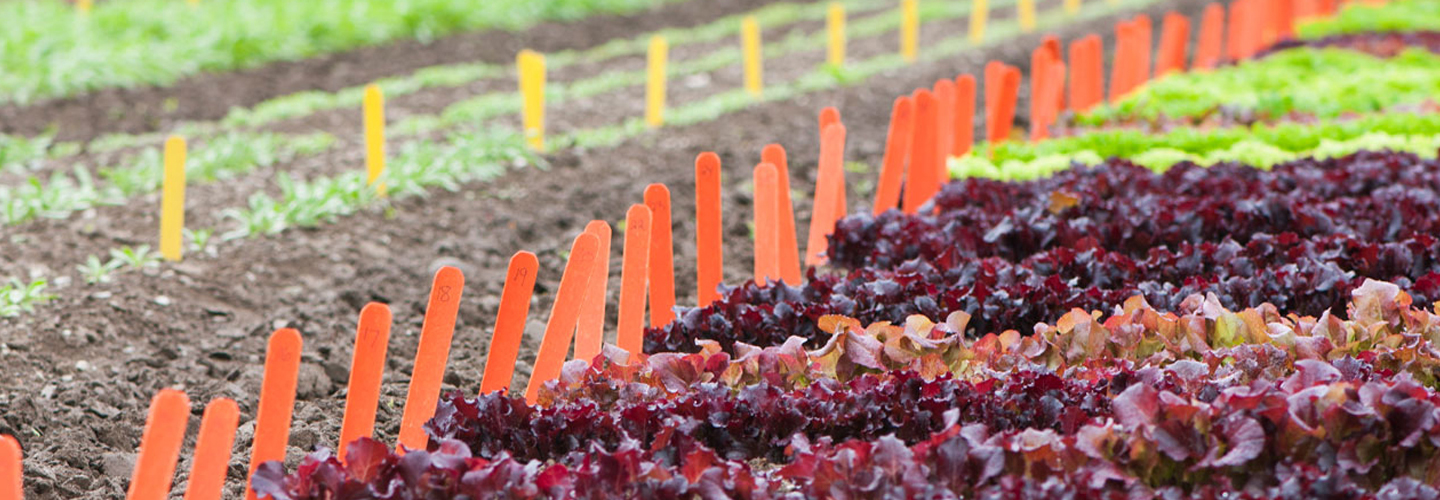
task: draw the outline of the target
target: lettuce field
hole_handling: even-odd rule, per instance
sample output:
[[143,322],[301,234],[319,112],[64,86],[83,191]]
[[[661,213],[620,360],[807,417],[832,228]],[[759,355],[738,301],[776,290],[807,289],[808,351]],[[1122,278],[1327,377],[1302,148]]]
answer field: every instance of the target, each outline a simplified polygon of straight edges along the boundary
[[0,0],[0,378],[0,499],[202,500],[737,499],[1440,499],[1440,2],[1421,0],[374,0]]

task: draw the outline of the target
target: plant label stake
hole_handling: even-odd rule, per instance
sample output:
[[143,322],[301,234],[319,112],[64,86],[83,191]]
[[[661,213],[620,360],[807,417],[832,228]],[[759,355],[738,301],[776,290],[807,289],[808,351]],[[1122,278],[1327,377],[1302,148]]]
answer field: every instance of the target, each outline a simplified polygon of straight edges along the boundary
[[601,353],[603,347],[606,305],[608,289],[609,262],[612,231],[608,223],[602,220],[595,220],[586,225],[585,233],[596,236],[598,242],[595,262],[587,283],[587,289],[581,307],[581,311],[578,321],[574,359],[580,359],[589,362]]
[[370,84],[365,87],[363,103],[363,114],[364,138],[366,146],[367,185],[374,186],[379,194],[384,195],[386,186],[378,182],[386,166],[385,137],[384,99],[382,91],[378,85]]
[[938,175],[934,172],[939,167],[935,165],[936,157],[934,153],[937,141],[934,124],[938,115],[938,101],[929,89],[920,89],[914,93],[915,109],[914,127],[909,157],[910,164],[905,186],[905,196],[903,206],[904,212],[908,214],[917,214],[920,208],[938,189],[936,182]]
[[706,152],[698,155],[695,164],[696,190],[696,202],[697,286],[697,300],[700,307],[707,306],[719,298],[718,287],[723,279],[723,243],[720,158],[714,152]]
[[668,42],[664,37],[656,35],[651,38],[648,50],[648,66],[646,124],[654,129],[663,125],[666,102],[666,84],[668,49]]
[[748,93],[755,97],[761,96],[763,89],[763,71],[761,45],[761,36],[757,20],[752,16],[746,16],[742,21],[741,29],[742,49],[744,56],[744,77],[745,87]]
[[508,389],[511,384],[531,300],[539,268],[537,257],[532,252],[520,251],[513,255],[509,263],[499,309],[481,381],[480,393],[485,394]]
[[1133,25],[1135,29],[1134,35],[1137,39],[1136,64],[1132,69],[1134,73],[1131,79],[1132,84],[1129,90],[1133,90],[1145,84],[1150,79],[1152,72],[1151,65],[1153,54],[1153,27],[1151,19],[1148,15],[1141,14],[1136,17]]
[[[985,87],[984,101],[985,109],[986,137],[988,141],[995,133],[997,119],[995,113],[998,109],[997,103],[1005,68],[1004,64],[997,61],[991,61],[986,64],[983,75]],[[917,103],[917,117],[918,115],[918,101]]]
[[899,206],[902,181],[905,173],[906,161],[911,148],[910,143],[915,120],[914,99],[908,96],[901,96],[893,103],[891,118],[887,134],[887,141],[876,191],[873,213],[877,215]]
[[1078,14],[1080,10],[1081,4],[1081,0],[1064,0],[1064,9],[1067,15],[1074,16]]
[[1206,70],[1213,69],[1218,63],[1222,53],[1222,45],[1224,40],[1225,10],[1219,3],[1211,3],[1206,6],[1202,15],[1201,32],[1196,53],[1192,66],[1192,70]]
[[165,500],[169,495],[180,451],[183,444],[190,408],[188,397],[183,392],[173,389],[162,389],[153,398],[151,404],[127,495],[127,500]]
[[827,28],[828,40],[827,63],[837,68],[844,66],[846,53],[846,17],[844,5],[839,2],[831,2],[828,7],[827,18]]
[[544,91],[546,84],[546,65],[544,55],[530,50],[522,50],[517,56],[517,65],[519,73],[519,83],[523,104],[523,127],[527,142],[534,151],[545,151],[545,100]]
[[990,144],[997,144],[1006,140],[1010,137],[1016,108],[1021,77],[1019,69],[1015,67],[1007,66],[1002,76],[1000,91],[997,102],[997,135]]
[[[825,261],[828,244],[827,237],[833,232],[835,224],[840,215],[835,212],[837,206],[834,198],[840,189],[844,188],[844,172],[843,168],[846,134],[844,124],[829,125],[822,135],[819,168],[805,259],[807,265],[812,267],[822,265]],[[930,153],[933,157],[933,144]]]
[[464,284],[463,274],[457,268],[446,266],[438,270],[434,278],[417,350],[398,437],[400,452],[425,449],[429,441],[422,427],[434,414],[446,366]]
[[1023,33],[1033,33],[1036,27],[1036,8],[1034,0],[1018,0],[1016,6],[1018,19]]
[[979,44],[984,40],[989,11],[988,0],[973,0],[970,14],[969,39],[972,44]]
[[[779,209],[778,242],[779,248],[778,252],[780,279],[794,287],[802,283],[802,268],[798,243],[798,236],[791,192],[790,177],[788,173],[788,159],[784,148],[778,144],[769,144],[762,149],[762,162],[773,164],[777,168]],[[839,120],[837,111],[835,121]]]
[[193,461],[184,500],[221,500],[236,431],[239,420],[239,410],[237,405],[232,399],[220,398],[211,401],[205,408],[196,442]]
[[11,435],[0,435],[0,492],[4,497],[19,500],[23,500],[23,478],[22,451],[20,445]]
[[76,6],[77,10],[81,15],[88,14],[92,10],[93,0],[76,0]]
[[560,282],[537,356],[533,373],[529,381],[526,392],[527,402],[535,405],[539,389],[546,383],[559,377],[571,342],[571,337],[576,328],[590,275],[593,269],[599,241],[593,234],[581,233],[572,244],[570,256]]
[[646,299],[646,286],[650,245],[650,232],[653,219],[651,211],[645,204],[635,204],[627,212],[621,274],[621,297],[618,305],[617,338],[617,346],[632,354],[641,353],[643,346],[643,336]]
[[901,0],[901,12],[900,51],[903,60],[908,63],[914,63],[918,57],[919,19],[918,0]]
[[1122,21],[1117,24],[1116,45],[1114,51],[1114,60],[1111,74],[1109,99],[1112,104],[1118,102],[1129,90],[1130,80],[1134,74],[1133,68],[1135,63],[1134,55],[1136,39],[1134,35],[1135,28],[1130,21]]
[[349,444],[360,437],[372,437],[385,365],[392,319],[391,309],[384,304],[372,302],[366,305],[360,313],[350,371],[344,414],[336,457],[343,461],[347,460],[347,449]]
[[[823,133],[825,129],[834,124],[841,124],[841,119],[840,114],[837,108],[831,107],[824,107],[819,114],[819,131],[823,142]],[[837,191],[835,201],[835,213],[837,217],[842,217],[848,212],[846,196],[846,186],[842,183]]]
[[1101,56],[1102,42],[1098,35],[1090,35],[1071,43],[1069,50],[1070,65],[1072,73],[1070,81],[1070,100],[1071,110],[1077,113],[1088,111],[1103,100],[1102,88],[1103,62]]
[[187,152],[186,140],[177,136],[171,136],[165,141],[163,157],[164,173],[162,190],[160,237],[159,250],[163,257],[170,261],[180,261],[182,257],[182,232],[184,225],[184,216],[186,173],[185,168]]
[[[975,116],[977,83],[974,75],[964,74],[957,77],[955,81],[956,91],[956,102],[954,114],[954,129],[955,135],[951,149],[951,156],[963,156],[969,154],[973,147],[974,139],[974,124]],[[948,180],[948,169],[939,177]]]
[[1170,73],[1183,71],[1190,31],[1190,19],[1176,12],[1170,12],[1163,18],[1161,43],[1157,57],[1156,68],[1156,77]]
[[[298,372],[303,344],[299,331],[289,328],[282,328],[274,332],[269,339],[261,391],[256,414],[256,423],[251,456],[247,478],[253,476],[256,469],[266,461],[284,461],[289,436],[298,380]],[[255,493],[247,480],[245,497],[249,500],[258,500]]]
[[957,100],[957,90],[953,81],[942,77],[933,85],[932,91],[936,99],[936,120],[932,126],[935,130],[936,149],[933,153],[936,157],[936,186],[943,185],[948,179],[948,175],[943,171],[953,148],[954,136],[955,109]]
[[754,199],[753,225],[754,229],[754,282],[760,286],[767,286],[770,282],[779,280],[778,245],[778,174],[774,165],[767,163],[760,163],[753,171]]
[[664,327],[675,319],[674,262],[670,192],[664,184],[651,184],[645,189],[644,198],[646,206],[651,210],[652,224],[648,254],[648,264],[650,303],[650,326],[654,328]]

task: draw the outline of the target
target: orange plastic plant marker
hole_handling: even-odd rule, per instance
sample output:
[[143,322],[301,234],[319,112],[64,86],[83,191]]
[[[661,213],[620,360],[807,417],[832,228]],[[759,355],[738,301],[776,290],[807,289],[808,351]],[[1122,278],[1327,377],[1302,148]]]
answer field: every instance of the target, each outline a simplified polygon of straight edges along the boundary
[[[1046,35],[1042,40],[1041,46],[1050,52],[1053,61],[1064,63],[1064,53],[1060,39],[1055,35]],[[1065,105],[1063,91],[1061,95],[1060,109],[1064,109]],[[1058,117],[1058,109],[1057,114]]]
[[995,135],[996,118],[994,113],[998,108],[997,101],[1004,72],[1004,64],[998,61],[991,61],[986,64],[984,71],[985,99],[985,128],[987,140]]
[[761,163],[753,169],[754,201],[753,219],[754,229],[754,255],[753,270],[755,283],[762,286],[780,279],[778,256],[778,217],[779,213],[778,190],[778,173],[774,165],[767,163]]
[[997,144],[1009,138],[1013,124],[1016,108],[1021,77],[1019,69],[1014,67],[1007,67],[1001,83],[1000,94],[997,103],[998,109],[996,114],[997,118],[997,136],[991,140],[991,144]]
[[1275,5],[1274,22],[1274,30],[1278,39],[1283,40],[1290,39],[1295,36],[1295,28],[1296,10],[1295,0],[1273,0]]
[[653,219],[650,209],[642,204],[635,204],[628,210],[627,215],[622,259],[621,294],[618,306],[617,337],[617,346],[631,353],[640,353],[643,347],[644,314],[645,315],[648,254],[650,247],[650,232]]
[[939,189],[934,183],[937,178],[934,151],[936,147],[935,129],[932,125],[938,114],[936,108],[938,103],[933,93],[926,89],[921,89],[914,94],[915,107],[913,135],[911,141],[909,170],[906,179],[903,207],[903,211],[908,214],[916,214],[921,206]]
[[1130,91],[1150,80],[1152,72],[1152,64],[1154,49],[1153,23],[1148,15],[1141,14],[1135,17],[1132,25],[1135,29],[1133,33],[1137,40],[1136,57],[1136,64],[1132,69],[1133,73]]
[[910,142],[914,125],[914,99],[908,96],[901,96],[894,101],[881,170],[876,188],[876,194],[873,213],[877,215],[899,206],[902,180],[904,176],[907,158],[910,148]]
[[720,157],[712,152],[705,152],[698,156],[695,163],[696,191],[696,202],[697,284],[697,300],[700,307],[707,306],[719,298],[718,287],[723,279],[723,235],[722,222],[721,167]]
[[1202,15],[1200,36],[1191,70],[1206,70],[1213,69],[1218,63],[1222,55],[1222,45],[1224,41],[1225,15],[1225,10],[1219,3],[1211,3],[1206,6]]
[[186,425],[189,417],[190,405],[188,398],[183,392],[172,389],[161,389],[152,400],[127,495],[127,500],[163,500],[168,499],[181,447],[184,442]]
[[1100,81],[1103,77],[1103,61],[1099,54],[1101,47],[1100,38],[1096,35],[1091,35],[1071,43],[1069,53],[1071,73],[1070,86],[1070,100],[1071,110],[1078,113],[1087,111],[1104,99],[1100,90],[1102,86]]
[[574,359],[591,361],[603,350],[606,304],[608,293],[609,260],[612,231],[608,223],[602,220],[595,220],[586,225],[585,233],[596,236],[598,243],[595,262],[587,283],[585,296],[582,302],[574,350]]
[[1052,59],[1048,66],[1048,76],[1046,83],[1040,95],[1046,104],[1044,116],[1046,127],[1041,129],[1043,139],[1048,137],[1048,127],[1054,124],[1058,117],[1063,106],[1064,84],[1066,76],[1066,65],[1057,59]]
[[1161,44],[1157,55],[1156,68],[1156,77],[1170,73],[1182,71],[1185,65],[1190,31],[1190,22],[1188,17],[1175,12],[1170,12],[1163,18]]
[[675,315],[673,310],[675,303],[674,278],[674,253],[672,230],[670,192],[664,184],[650,184],[644,192],[645,204],[651,209],[652,224],[648,264],[650,300],[650,327],[662,327],[675,320]]
[[480,394],[509,390],[513,377],[513,370],[516,363],[536,279],[539,270],[537,257],[532,252],[520,251],[514,254],[509,262],[496,321],[482,376]]
[[[972,150],[974,142],[974,129],[976,106],[977,81],[973,75],[962,74],[955,79],[956,91],[956,103],[954,117],[954,139],[952,143],[951,156],[964,156]],[[948,174],[941,177],[948,180]]]
[[237,405],[232,399],[220,398],[209,402],[204,411],[195,447],[194,456],[184,500],[221,500],[235,435],[239,420],[239,410]]
[[936,120],[933,125],[936,135],[936,165],[940,166],[936,171],[937,185],[944,184],[948,179],[944,166],[952,153],[955,139],[954,135],[955,113],[957,98],[957,90],[953,81],[949,79],[939,79],[932,88],[937,103]]
[[[806,250],[806,264],[812,267],[822,265],[826,259],[825,255],[828,245],[827,237],[833,232],[834,226],[840,215],[835,212],[836,206],[833,198],[844,182],[843,169],[845,146],[845,128],[843,124],[833,124],[822,133],[822,137],[815,198]],[[933,158],[933,143],[929,152]]]
[[769,144],[762,149],[762,161],[776,166],[778,177],[779,207],[779,253],[780,279],[791,285],[798,286],[802,280],[802,268],[798,243],[798,236],[792,198],[787,156],[783,147],[778,144]]
[[540,388],[546,383],[559,377],[576,327],[589,278],[593,269],[599,241],[593,234],[582,233],[573,241],[570,256],[560,282],[530,380],[526,392],[527,403],[534,404]]
[[0,493],[6,498],[13,498],[19,500],[23,500],[23,468],[22,464],[23,456],[20,444],[10,435],[0,435]]
[[1051,51],[1043,45],[1032,50],[1030,82],[1031,91],[1030,108],[1030,120],[1031,124],[1030,141],[1037,141],[1047,136],[1050,119],[1047,98],[1049,94],[1049,79],[1051,75],[1050,66],[1054,63]]
[[398,449],[403,453],[406,448],[413,450],[425,449],[429,443],[422,426],[433,416],[438,400],[450,349],[461,297],[464,287],[464,276],[458,268],[446,266],[438,270],[434,278],[419,341],[398,437]]
[[[826,107],[821,110],[819,117],[819,130],[823,137],[823,131],[831,125],[842,123],[839,111],[833,107]],[[842,183],[838,191],[835,202],[836,206],[835,210],[838,217],[847,213],[846,186]]]
[[[303,344],[299,332],[290,328],[282,328],[274,332],[269,339],[260,397],[256,415],[256,425],[248,476],[252,476],[260,464],[269,461],[284,460],[289,437],[298,379],[298,371]],[[257,498],[248,481],[246,487],[246,499],[253,500]]]
[[1130,81],[1133,76],[1135,44],[1134,28],[1131,22],[1122,21],[1117,24],[1116,31],[1116,43],[1111,74],[1109,97],[1111,103],[1118,102],[1129,91]]
[[372,302],[363,307],[360,313],[353,353],[337,456],[343,463],[347,456],[346,451],[350,443],[361,437],[372,437],[385,365],[393,313],[386,304]]

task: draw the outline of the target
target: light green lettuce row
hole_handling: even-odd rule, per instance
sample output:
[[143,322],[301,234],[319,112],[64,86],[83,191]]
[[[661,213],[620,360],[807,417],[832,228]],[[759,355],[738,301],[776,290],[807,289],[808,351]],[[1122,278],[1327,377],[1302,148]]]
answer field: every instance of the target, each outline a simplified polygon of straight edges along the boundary
[[1364,113],[1440,99],[1440,55],[1419,49],[1410,49],[1393,58],[1380,58],[1354,51],[1336,48],[1297,48],[1210,72],[1175,74],[1151,83],[1114,105],[1104,105],[1077,117],[1078,124],[1091,126],[1129,120],[1153,121],[1162,118],[1198,118],[1222,109],[1254,114],[1261,118],[1280,119],[1294,112],[1328,118],[1348,113]]
[[1319,38],[1336,34],[1380,31],[1385,32],[1418,31],[1433,31],[1440,30],[1440,3],[1433,0],[1393,0],[1384,5],[1353,4],[1346,7],[1336,16],[1303,24],[1297,28],[1299,38]]
[[[1385,149],[1409,152],[1432,159],[1440,149],[1440,116],[1398,113],[1368,116],[1352,120],[1328,120],[1313,124],[1285,123],[1209,130],[1179,129],[1163,134],[1151,134],[1130,130],[1109,130],[1033,143],[1004,143],[996,147],[991,159],[977,153],[951,159],[948,167],[953,178],[978,177],[1021,180],[1038,178],[1070,167],[1075,164],[1093,165],[1110,158],[1124,158],[1159,172],[1185,160],[1202,165],[1233,161],[1264,168],[1305,156],[1327,158],[1347,155],[1358,151]],[[985,145],[979,145],[975,151],[985,151]]]

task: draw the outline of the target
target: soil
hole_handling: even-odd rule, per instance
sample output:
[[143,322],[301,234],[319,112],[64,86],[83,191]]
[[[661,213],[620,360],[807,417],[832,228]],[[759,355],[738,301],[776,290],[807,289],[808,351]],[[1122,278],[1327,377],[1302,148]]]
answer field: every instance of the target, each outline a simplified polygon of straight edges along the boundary
[[155,131],[177,122],[219,119],[233,106],[249,106],[271,98],[305,90],[333,91],[366,83],[384,77],[407,74],[428,66],[469,62],[509,63],[520,49],[529,48],[543,52],[590,47],[609,40],[669,27],[689,27],[728,15],[751,10],[774,0],[708,0],[666,4],[637,14],[592,16],[572,23],[546,22],[519,32],[494,30],[453,35],[428,43],[410,40],[295,61],[276,62],[243,71],[191,76],[165,87],[115,88],[30,105],[0,104],[0,133],[31,136],[54,129],[59,140],[86,141],[107,133],[138,133]]
[[[388,302],[396,316],[376,434],[387,441],[395,437],[431,276],[442,265],[458,266],[468,278],[445,381],[446,390],[476,390],[509,256],[521,249],[535,251],[542,266],[513,388],[523,389],[570,241],[593,218],[616,224],[628,206],[639,202],[647,182],[665,183],[672,192],[678,304],[693,303],[693,163],[696,153],[715,150],[723,159],[727,283],[738,283],[748,276],[749,173],[765,143],[778,141],[788,148],[794,189],[810,192],[819,149],[814,117],[822,106],[837,106],[850,132],[846,160],[877,165],[893,98],[939,78],[980,71],[985,61],[996,59],[1024,67],[1041,36],[1029,34],[986,52],[971,51],[947,60],[910,66],[859,85],[812,94],[727,115],[718,122],[662,129],[608,149],[550,155],[547,170],[516,169],[493,181],[405,200],[315,229],[291,230],[278,236],[220,244],[218,258],[193,253],[182,263],[116,275],[111,283],[90,286],[75,281],[70,266],[102,248],[153,241],[153,199],[133,200],[133,206],[93,210],[69,220],[44,220],[14,228],[0,244],[6,267],[16,274],[68,275],[52,285],[58,298],[31,314],[0,321],[0,433],[16,435],[26,450],[27,499],[119,498],[129,478],[149,399],[161,387],[183,388],[194,401],[186,450],[190,449],[204,403],[221,396],[236,399],[247,423],[254,414],[267,335],[278,326],[296,327],[304,334],[305,346],[288,463],[317,446],[333,446],[337,438],[356,315],[366,301]],[[242,424],[230,470],[229,499],[236,496],[244,478],[254,424]],[[1064,41],[1092,32],[1110,32],[1116,17],[1056,29]],[[1179,0],[1146,9],[1156,18],[1171,8],[1196,16],[1205,0]],[[616,230],[611,252],[611,305],[617,293],[623,231]],[[851,177],[851,209],[865,210],[869,195],[860,189],[872,174]],[[795,209],[803,232],[810,211],[801,197]],[[893,39],[873,39],[885,48],[852,46],[853,51],[892,50]],[[175,492],[183,491],[189,453],[181,461]],[[206,206],[205,192],[191,198]]]

